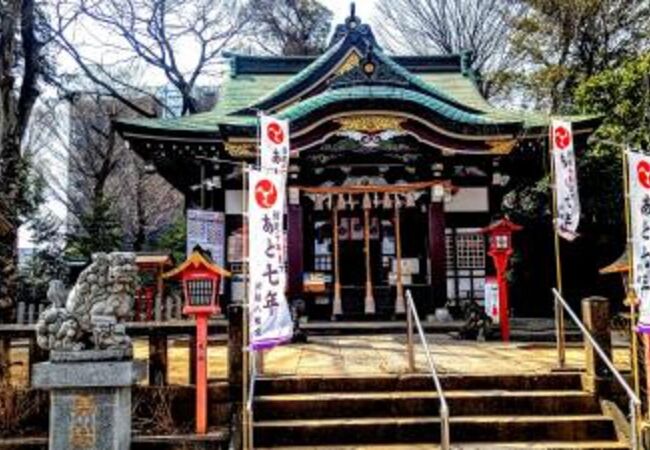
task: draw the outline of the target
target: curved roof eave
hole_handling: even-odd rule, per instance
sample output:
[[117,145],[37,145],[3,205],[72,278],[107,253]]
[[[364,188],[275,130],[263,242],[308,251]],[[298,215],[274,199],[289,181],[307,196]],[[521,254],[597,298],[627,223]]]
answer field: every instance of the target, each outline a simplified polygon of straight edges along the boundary
[[395,100],[418,104],[450,120],[470,125],[490,125],[523,123],[519,121],[495,121],[480,115],[463,111],[436,98],[425,95],[419,92],[397,87],[374,86],[370,85],[349,87],[331,90],[307,99],[297,104],[288,107],[277,114],[279,118],[292,120],[305,115],[319,108],[338,102],[354,100]]

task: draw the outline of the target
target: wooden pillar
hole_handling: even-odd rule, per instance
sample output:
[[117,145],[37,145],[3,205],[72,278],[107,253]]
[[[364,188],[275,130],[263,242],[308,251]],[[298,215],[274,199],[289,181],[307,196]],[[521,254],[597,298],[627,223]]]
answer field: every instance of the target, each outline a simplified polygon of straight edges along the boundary
[[375,314],[375,303],[373,294],[372,277],[371,257],[370,252],[370,234],[369,230],[370,214],[370,208],[368,194],[365,194],[363,204],[364,226],[364,253],[365,257],[366,279],[364,310],[365,314]]
[[338,208],[338,202],[332,202],[332,219],[333,241],[333,258],[334,280],[334,293],[333,300],[332,319],[335,319],[337,315],[343,314],[342,307],[340,275],[339,260],[339,241]]
[[149,385],[156,386],[164,386],[168,384],[168,345],[167,336],[163,333],[153,333],[149,335]]
[[394,203],[394,226],[395,238],[396,260],[396,291],[395,310],[395,314],[401,314],[405,313],[405,303],[402,279],[402,255],[401,234],[400,211],[400,206],[397,200]]
[[303,213],[301,205],[299,204],[290,204],[288,207],[288,231],[287,235],[288,257],[288,289],[289,299],[301,298],[303,292],[303,276],[304,268],[303,247],[304,243],[303,232]]
[[230,401],[232,405],[232,447],[236,450],[242,449],[243,445],[243,431],[242,414],[245,400],[243,394],[244,357],[243,352],[244,341],[243,318],[244,310],[242,304],[231,304],[228,308],[228,317],[229,321],[228,330],[228,384]]
[[429,204],[428,215],[429,254],[431,267],[431,276],[432,304],[425,307],[425,313],[432,313],[437,308],[444,307],[447,301],[446,258],[445,233],[445,227],[444,204],[442,201],[434,201]]
[[1,335],[0,338],[0,386],[10,383],[10,368],[11,360],[10,356],[11,344],[11,339],[5,335]]
[[38,363],[48,360],[48,352],[40,347],[37,343],[36,335],[35,334],[29,337],[29,346],[28,365],[27,382],[28,386],[31,386],[31,383],[33,371],[33,366]]
[[[582,319],[587,329],[610,359],[612,355],[609,303],[607,298],[594,296],[586,298],[582,300]],[[607,367],[602,359],[595,350],[593,345],[586,339],[584,342],[586,367],[587,387],[591,390],[597,391],[602,383],[599,382],[610,375]]]
[[156,279],[157,285],[155,301],[154,308],[154,319],[157,323],[162,320],[162,307],[164,299],[164,281],[162,276],[164,272],[164,268],[162,264],[157,267],[156,275]]

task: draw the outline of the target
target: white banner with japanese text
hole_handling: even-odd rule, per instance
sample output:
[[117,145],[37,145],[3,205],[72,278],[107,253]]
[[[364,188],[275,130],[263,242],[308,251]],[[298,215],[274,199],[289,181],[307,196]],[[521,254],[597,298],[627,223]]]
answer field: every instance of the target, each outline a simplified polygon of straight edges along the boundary
[[630,216],[632,233],[631,237],[633,258],[633,288],[640,303],[639,308],[639,331],[649,333],[650,329],[650,157],[639,153],[629,152],[628,159]]
[[284,186],[284,174],[267,171],[250,170],[249,175],[249,246],[250,252],[249,263],[250,285],[249,283],[250,338],[251,348],[255,350],[265,349],[290,340],[293,333],[293,323],[285,292],[286,282],[285,260],[283,247],[285,191]]
[[573,138],[571,122],[553,120],[551,127],[552,157],[554,171],[556,195],[555,207],[556,219],[555,227],[558,234],[562,237],[570,241],[574,240],[577,236],[577,229],[579,224],[581,211]]
[[286,173],[289,163],[289,123],[287,120],[277,119],[271,116],[262,114],[260,118],[260,161],[262,169]]

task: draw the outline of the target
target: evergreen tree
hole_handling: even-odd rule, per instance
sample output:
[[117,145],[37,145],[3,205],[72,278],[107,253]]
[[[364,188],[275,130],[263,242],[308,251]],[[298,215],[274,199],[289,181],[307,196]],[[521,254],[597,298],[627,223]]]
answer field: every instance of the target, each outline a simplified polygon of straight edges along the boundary
[[71,256],[83,257],[89,259],[93,253],[100,252],[109,252],[118,250],[122,247],[123,235],[119,220],[111,205],[114,203],[112,199],[100,196],[93,200],[92,206],[77,217],[77,221],[70,231],[67,236],[67,254]]

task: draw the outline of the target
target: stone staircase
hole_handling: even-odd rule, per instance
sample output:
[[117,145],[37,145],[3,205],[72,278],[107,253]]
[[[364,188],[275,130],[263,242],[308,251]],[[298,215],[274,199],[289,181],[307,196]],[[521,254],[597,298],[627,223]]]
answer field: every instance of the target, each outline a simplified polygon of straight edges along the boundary
[[[440,440],[440,423],[438,415],[438,399],[431,379],[423,375],[369,377],[290,377],[258,380],[254,408],[254,448],[309,448],[366,449],[437,448]],[[544,449],[626,449],[630,446],[620,438],[613,419],[603,413],[597,397],[583,390],[580,375],[576,373],[491,376],[445,376],[442,381],[451,414],[451,448],[474,449],[527,448]]]

